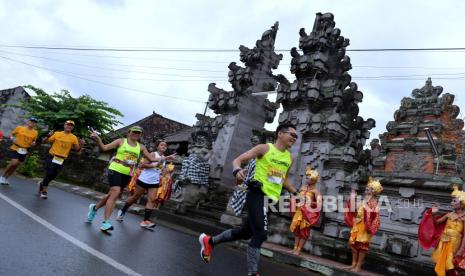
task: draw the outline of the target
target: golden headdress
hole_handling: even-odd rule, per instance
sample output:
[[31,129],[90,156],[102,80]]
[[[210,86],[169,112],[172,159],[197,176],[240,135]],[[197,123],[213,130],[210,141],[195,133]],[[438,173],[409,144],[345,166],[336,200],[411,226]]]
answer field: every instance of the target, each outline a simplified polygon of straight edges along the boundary
[[307,164],[305,173],[307,177],[311,181],[315,183],[316,182],[319,180],[319,174],[317,170],[312,170],[309,164],[308,166]]
[[465,193],[464,191],[460,191],[457,185],[454,185],[453,188],[453,193],[452,191],[451,196],[457,198],[463,206],[464,204],[465,206]]
[[373,177],[369,177],[368,180],[367,186],[372,189],[375,194],[380,194],[383,190],[383,188],[379,180],[375,180],[371,178]]
[[167,172],[169,173],[173,172],[175,167],[173,163],[169,163],[166,167]]

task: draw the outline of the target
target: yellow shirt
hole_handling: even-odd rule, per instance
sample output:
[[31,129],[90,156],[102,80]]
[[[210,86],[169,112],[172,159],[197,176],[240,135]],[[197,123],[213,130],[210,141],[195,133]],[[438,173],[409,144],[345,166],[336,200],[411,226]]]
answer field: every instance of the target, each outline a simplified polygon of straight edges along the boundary
[[71,149],[72,149],[73,145],[79,145],[78,139],[77,138],[74,134],[70,133],[66,133],[63,131],[58,131],[60,132],[55,132],[48,140],[48,141],[53,143],[51,148],[48,152],[52,155],[55,155],[63,158],[67,158]]
[[12,150],[17,151],[19,147],[20,148],[30,148],[33,142],[37,139],[38,135],[38,133],[35,129],[31,129],[26,126],[18,126],[13,130],[12,134],[15,138],[15,140],[12,146],[11,147]]

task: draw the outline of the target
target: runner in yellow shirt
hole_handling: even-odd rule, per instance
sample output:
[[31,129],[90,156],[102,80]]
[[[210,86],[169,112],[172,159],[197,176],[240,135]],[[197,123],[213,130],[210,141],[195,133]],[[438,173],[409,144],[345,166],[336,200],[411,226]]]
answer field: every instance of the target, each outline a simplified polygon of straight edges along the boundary
[[0,178],[0,183],[4,185],[9,185],[8,177],[10,177],[21,163],[25,161],[26,157],[27,157],[29,148],[35,145],[35,142],[38,136],[38,132],[35,128],[37,123],[37,119],[33,117],[28,120],[25,126],[19,126],[14,129],[11,136],[13,137],[13,143],[11,147],[10,146],[9,156],[11,160],[4,173]]
[[55,179],[62,168],[64,162],[72,149],[79,152],[84,144],[84,139],[77,140],[79,139],[71,132],[74,128],[75,124],[73,121],[69,120],[64,123],[64,131],[53,132],[49,134],[49,136],[45,138],[43,142],[48,142],[53,143],[49,151],[50,155],[47,159],[45,167],[46,168],[44,180],[39,181],[38,185],[39,187],[38,191],[41,198],[46,199],[48,198],[47,192],[48,184],[54,179]]

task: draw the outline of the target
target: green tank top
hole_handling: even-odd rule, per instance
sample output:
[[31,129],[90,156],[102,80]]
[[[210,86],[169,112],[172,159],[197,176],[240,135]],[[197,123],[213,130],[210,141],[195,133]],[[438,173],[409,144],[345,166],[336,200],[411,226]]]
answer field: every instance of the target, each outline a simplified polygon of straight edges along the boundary
[[284,152],[280,151],[272,144],[268,142],[269,149],[267,153],[261,158],[256,158],[256,166],[255,171],[254,180],[261,182],[263,184],[261,190],[262,188],[263,193],[274,201],[278,201],[281,194],[282,188],[287,172],[291,165],[292,161],[291,155],[289,151],[285,150]]
[[132,146],[128,144],[127,139],[124,139],[123,143],[117,150],[115,158],[127,164],[127,166],[113,161],[110,164],[109,169],[113,170],[122,174],[129,175],[131,170],[132,166],[136,165],[137,161],[139,158],[141,149],[138,142],[136,146]]

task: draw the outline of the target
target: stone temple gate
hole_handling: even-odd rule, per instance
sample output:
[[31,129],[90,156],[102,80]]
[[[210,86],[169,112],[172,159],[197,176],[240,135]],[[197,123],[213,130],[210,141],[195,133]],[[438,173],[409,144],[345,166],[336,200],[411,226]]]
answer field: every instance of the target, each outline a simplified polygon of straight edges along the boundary
[[[418,272],[421,267],[426,268],[431,272],[431,250],[425,251],[419,247],[417,239],[418,225],[425,210],[431,207],[432,202],[439,202],[443,209],[449,209],[451,199],[450,195],[452,184],[463,185],[464,151],[464,121],[457,118],[460,111],[459,107],[453,104],[454,100],[454,95],[448,93],[442,94],[443,90],[442,86],[433,86],[430,78],[422,88],[413,90],[410,97],[402,98],[400,108],[394,113],[394,121],[389,122],[386,127],[387,131],[377,139],[372,140],[370,164],[372,168],[371,174],[382,182],[385,188],[384,193],[388,197],[392,208],[392,212],[385,211],[381,213],[381,229],[377,235],[373,247],[385,256],[390,258],[392,271],[407,271],[401,269],[411,267]],[[431,146],[425,133],[425,129],[431,130],[433,139],[438,151],[438,156],[434,156]]]
[[[278,22],[264,33],[253,49],[240,45],[240,59],[246,67],[240,66],[233,62],[229,66],[229,79],[234,91],[226,91],[210,84],[209,108],[218,114],[215,118],[199,115],[193,136],[194,144],[193,154],[200,152],[196,147],[204,150],[209,169],[207,195],[187,209],[192,216],[220,218],[210,213],[223,213],[234,185],[231,163],[234,158],[251,147],[250,138],[263,130],[264,122],[272,122],[280,105],[284,108],[279,117],[279,123],[289,122],[297,126],[299,138],[292,150],[295,160],[290,176],[293,185],[300,187],[307,164],[318,170],[321,177],[319,188],[323,194],[347,197],[351,189],[363,189],[369,175],[379,179],[383,184],[392,212],[385,210],[381,213],[382,221],[380,230],[373,238],[367,265],[383,273],[406,275],[423,271],[430,273],[432,268],[431,252],[420,250],[417,240],[417,227],[423,213],[435,200],[448,207],[451,183],[463,184],[464,146],[463,120],[457,119],[459,108],[453,104],[454,96],[448,93],[442,95],[443,87],[433,85],[429,78],[423,88],[413,90],[411,96],[402,99],[400,108],[394,113],[394,121],[388,123],[386,132],[370,142],[371,149],[363,149],[370,136],[370,130],[375,127],[375,120],[360,118],[358,104],[363,100],[363,94],[348,72],[351,68],[350,58],[345,53],[350,40],[343,37],[340,29],[335,27],[334,15],[317,13],[312,31],[300,30],[299,48],[292,48],[290,52],[292,58],[290,70],[296,79],[291,82],[282,75],[274,75],[272,70],[277,68],[282,57],[273,51],[278,29]],[[349,263],[350,254],[347,243],[350,230],[345,226],[342,212],[329,212],[324,214],[320,226],[312,231],[312,239],[304,249],[313,254]],[[289,230],[290,214],[275,213],[270,216],[269,241],[286,245],[293,244],[293,237]],[[277,102],[272,104],[265,96],[257,96],[253,93],[277,89]],[[434,156],[425,133],[426,128],[430,129],[440,156]],[[239,223],[240,217],[236,220],[221,219],[221,223]],[[200,144],[195,142],[200,137],[209,141]]]
[[195,144],[196,137],[202,135],[209,140],[211,155],[208,161],[210,165],[210,177],[213,185],[234,186],[234,179],[231,173],[233,159],[249,147],[253,131],[262,129],[266,122],[271,123],[276,115],[278,105],[269,101],[265,95],[253,95],[257,92],[270,91],[275,90],[278,84],[276,77],[271,71],[277,68],[282,58],[282,54],[278,55],[274,51],[274,46],[279,24],[275,23],[270,29],[263,33],[262,38],[256,42],[256,46],[251,49],[245,46],[240,45],[240,60],[244,63],[245,67],[238,65],[234,62],[229,63],[229,81],[233,87],[233,91],[226,91],[217,87],[215,83],[211,83],[208,88],[209,93],[208,106],[217,116],[213,118],[197,114],[198,121],[195,126],[195,130],[192,136]]

